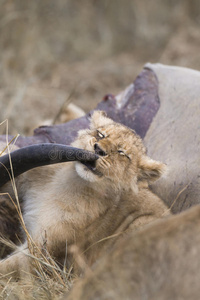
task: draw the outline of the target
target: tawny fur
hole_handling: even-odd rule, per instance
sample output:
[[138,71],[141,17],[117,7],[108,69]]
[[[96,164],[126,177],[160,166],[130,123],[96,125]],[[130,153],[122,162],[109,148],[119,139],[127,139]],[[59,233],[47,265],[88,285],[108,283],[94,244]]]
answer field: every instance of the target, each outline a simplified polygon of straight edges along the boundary
[[127,299],[142,300],[146,299],[165,300],[173,299],[180,300],[195,300],[199,299],[200,289],[199,285],[200,277],[200,262],[199,258],[200,248],[200,205],[197,205],[177,215],[158,220],[145,226],[140,230],[129,234],[115,244],[111,251],[102,257],[98,262],[93,269],[88,271],[85,276],[76,282],[71,292],[67,295],[63,296],[62,300],[103,300],[107,299],[116,300]]
[[[83,251],[87,265],[91,265],[100,255],[104,249],[109,246],[112,238],[104,239],[113,235],[117,236],[128,230],[134,230],[162,216],[169,211],[162,201],[149,190],[148,183],[160,178],[165,169],[165,164],[150,159],[147,155],[141,139],[130,129],[107,118],[103,112],[96,111],[92,116],[90,129],[81,130],[73,146],[95,152],[96,145],[106,156],[100,156],[96,163],[96,170],[91,170],[79,162],[67,163],[34,169],[20,176],[16,181],[18,193],[24,204],[24,211],[23,216],[27,229],[36,245],[42,250],[45,241],[45,246],[51,255],[61,262],[65,255],[66,241],[68,246],[75,244],[82,254]],[[26,240],[12,255],[0,262],[0,273],[4,274],[15,271],[16,275],[19,276],[20,271],[31,271],[31,259],[28,255],[29,251]],[[11,193],[8,183],[2,190]],[[73,259],[71,255],[68,255],[68,263],[71,264]],[[99,242],[102,238],[105,241]]]

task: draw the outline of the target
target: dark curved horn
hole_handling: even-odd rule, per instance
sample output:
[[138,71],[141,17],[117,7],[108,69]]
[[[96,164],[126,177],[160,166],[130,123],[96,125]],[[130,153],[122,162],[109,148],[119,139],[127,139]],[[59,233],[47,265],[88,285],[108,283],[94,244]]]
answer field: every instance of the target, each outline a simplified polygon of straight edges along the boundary
[[[16,150],[10,153],[14,177],[16,177],[25,172],[33,168],[53,164],[72,161],[78,161],[85,162],[90,161],[90,162],[94,161],[98,159],[98,155],[94,153],[81,149],[73,147],[60,144],[51,144],[47,143],[45,144],[41,144],[33,145]],[[0,187],[7,183],[11,178],[11,168],[10,163],[9,154],[0,157]]]

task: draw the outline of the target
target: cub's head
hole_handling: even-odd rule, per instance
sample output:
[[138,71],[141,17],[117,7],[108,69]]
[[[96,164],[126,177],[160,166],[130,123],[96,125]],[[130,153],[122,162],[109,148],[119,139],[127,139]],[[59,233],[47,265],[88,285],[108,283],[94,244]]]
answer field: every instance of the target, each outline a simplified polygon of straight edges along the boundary
[[139,181],[143,181],[150,182],[154,181],[160,177],[165,169],[165,165],[149,158],[146,154],[146,150],[140,137],[131,129],[108,118],[104,112],[100,111],[95,111],[92,116],[91,119],[90,129],[83,130],[79,131],[77,139],[72,145],[73,146],[94,152],[99,155],[99,159],[94,163],[89,163],[83,164],[79,162],[76,162],[76,170],[79,176],[86,180],[91,182],[104,181],[108,183],[114,183],[117,187],[122,188],[131,187],[135,190],[137,190],[137,185]]

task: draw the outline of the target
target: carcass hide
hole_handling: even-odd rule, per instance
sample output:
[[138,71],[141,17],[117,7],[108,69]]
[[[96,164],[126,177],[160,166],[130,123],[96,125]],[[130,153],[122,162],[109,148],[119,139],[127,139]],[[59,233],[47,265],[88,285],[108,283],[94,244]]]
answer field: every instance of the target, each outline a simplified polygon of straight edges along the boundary
[[[200,202],[199,193],[200,195],[200,137],[200,72],[180,67],[166,66],[159,64],[147,64],[134,82],[129,86],[119,96],[106,95],[103,101],[98,104],[97,109],[106,111],[107,115],[116,121],[124,124],[135,130],[144,140],[150,156],[167,164],[169,168],[168,175],[157,182],[152,188],[168,205],[172,207],[172,211],[176,213],[186,209],[195,204]],[[41,143],[57,143],[69,145],[75,138],[78,130],[88,127],[90,112],[85,116],[67,123],[53,126],[44,126],[36,129],[33,137],[20,137],[16,144],[20,147]],[[5,136],[1,136],[0,141],[5,141]]]

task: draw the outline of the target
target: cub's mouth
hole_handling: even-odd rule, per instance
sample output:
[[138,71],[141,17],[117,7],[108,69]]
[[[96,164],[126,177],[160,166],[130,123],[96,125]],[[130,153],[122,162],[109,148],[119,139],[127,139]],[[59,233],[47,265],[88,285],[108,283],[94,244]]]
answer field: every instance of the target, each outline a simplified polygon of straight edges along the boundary
[[[81,163],[89,169],[92,173],[101,177],[102,176],[104,175],[98,170],[96,166],[97,164],[97,160],[95,161],[82,161]],[[97,144],[99,143],[95,143],[94,146],[94,150],[95,154],[99,155],[99,157],[101,156],[105,156],[108,154]]]
[[102,176],[104,175],[98,170],[97,171],[96,165],[96,161],[90,161],[92,162],[88,161],[85,161],[87,162],[82,161],[81,163],[94,174],[101,177]]

